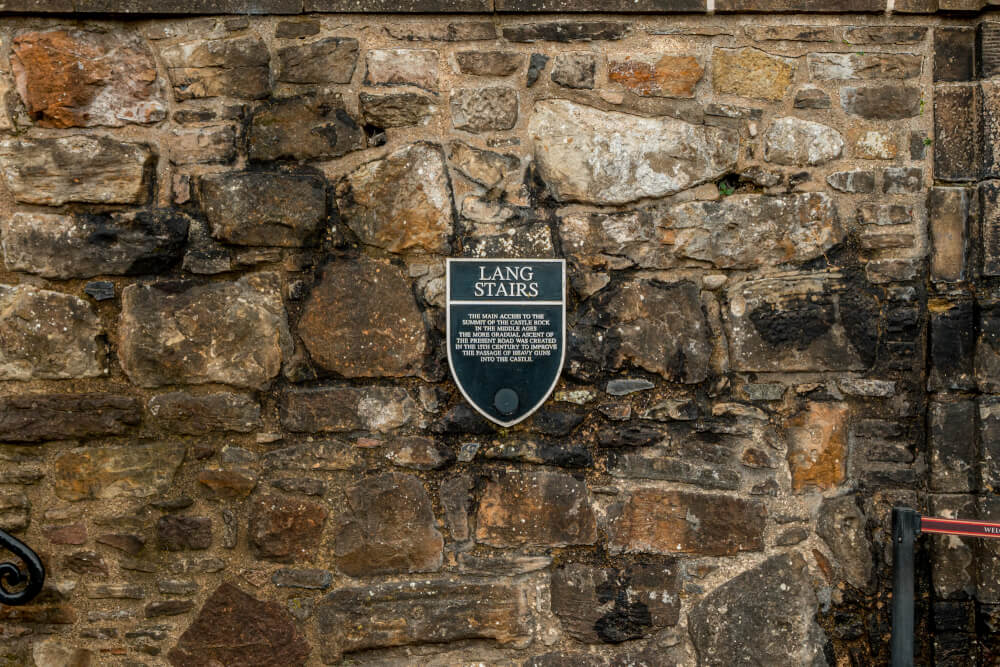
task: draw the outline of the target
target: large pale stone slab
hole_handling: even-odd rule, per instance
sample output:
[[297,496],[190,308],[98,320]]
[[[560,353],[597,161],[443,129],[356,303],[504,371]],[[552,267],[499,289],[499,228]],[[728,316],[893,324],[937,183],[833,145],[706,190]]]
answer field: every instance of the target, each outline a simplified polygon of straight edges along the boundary
[[136,204],[142,203],[148,198],[149,184],[146,171],[156,159],[149,147],[143,144],[120,142],[109,137],[74,135],[55,138],[11,138],[0,142],[0,164],[8,187],[16,200],[25,203],[57,206],[70,202]]
[[223,282],[201,285],[168,283],[147,285],[130,285],[122,292],[122,313],[120,325],[120,358],[123,369],[133,382],[145,388],[178,383],[196,384],[219,383],[258,389],[267,385],[280,371],[283,356],[291,353],[291,341],[280,291],[280,280],[275,274],[252,274],[235,282]]
[[825,125],[792,117],[775,119],[764,135],[764,159],[770,162],[785,165],[820,165],[841,156],[844,144],[843,138],[838,131]]
[[541,175],[558,201],[575,201],[597,204],[622,204],[644,198],[666,196],[719,177],[735,166],[739,148],[739,134],[729,129],[694,125],[672,118],[645,118],[617,112],[607,112],[562,100],[547,100],[536,103],[529,125],[529,134],[534,142],[534,155]]
[[100,339],[103,333],[98,317],[89,304],[78,297],[25,285],[9,286],[0,285],[0,380],[62,379],[96,377],[105,374],[105,345]]

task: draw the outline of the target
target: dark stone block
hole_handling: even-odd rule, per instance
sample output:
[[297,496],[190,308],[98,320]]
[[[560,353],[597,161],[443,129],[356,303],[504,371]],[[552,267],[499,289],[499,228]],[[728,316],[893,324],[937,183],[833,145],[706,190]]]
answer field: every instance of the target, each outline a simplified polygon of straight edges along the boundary
[[877,86],[855,87],[848,86],[841,89],[841,104],[847,113],[874,120],[896,120],[917,116],[921,110],[922,91],[919,87],[896,84]]
[[549,56],[534,52],[531,56],[526,78],[526,87],[532,87],[537,81],[541,73],[544,69],[549,60]]
[[0,442],[34,443],[46,441],[121,435],[140,422],[141,410],[138,401],[134,398],[109,394],[22,394],[24,395],[0,397]]
[[493,12],[493,0],[304,0],[304,12],[357,13],[462,13]]
[[169,515],[160,518],[156,526],[159,545],[161,549],[169,551],[202,550],[210,548],[212,541],[212,524],[211,519],[204,517],[194,517]]
[[975,348],[975,324],[974,306],[971,300],[950,301],[942,299],[934,299],[928,306],[930,313],[930,370],[928,380],[928,387],[931,391],[972,389],[976,386],[973,372]]
[[977,42],[977,57],[980,78],[985,79],[1000,75],[1000,23],[994,22],[984,22],[979,25],[979,30]]
[[943,87],[936,87],[934,94],[934,171],[936,179],[950,181],[969,181],[978,179],[980,161],[979,138],[979,91],[977,85],[966,85]]
[[933,623],[935,632],[947,633],[951,632],[958,633],[975,633],[975,609],[972,601],[935,601],[933,605]]
[[606,0],[597,4],[591,0],[495,0],[496,11],[513,13],[524,12],[563,12],[642,13],[703,12],[707,9],[706,0]]
[[982,255],[982,262],[981,271],[984,276],[1000,276],[1000,181],[993,180],[980,183],[978,187],[979,195],[979,239]]
[[985,179],[1000,178],[1000,82],[994,81],[981,81],[979,90],[981,98],[981,118],[980,122],[982,150],[982,171],[980,178]]
[[978,339],[976,348],[975,369],[977,383],[980,391],[992,393],[1000,393],[1000,300],[994,296],[979,299],[979,324]]
[[932,246],[930,265],[931,280],[947,282],[957,282],[966,279],[966,255],[967,249],[970,190],[965,188],[935,187],[930,189],[927,200],[929,228]]
[[627,23],[607,21],[561,22],[546,22],[512,25],[503,27],[503,36],[507,41],[516,42],[536,42],[547,41],[568,43],[573,42],[604,40],[619,40],[625,37],[631,27]]
[[886,0],[762,0],[720,0],[716,4],[716,12],[814,12],[833,13],[856,12],[883,12],[886,6]]
[[932,401],[929,408],[930,489],[934,491],[956,493],[975,491],[977,486],[976,405],[972,400],[956,400],[954,401]]
[[933,75],[934,81],[969,81],[974,80],[976,75],[975,58],[976,29],[972,27],[937,27],[934,31],[934,66]]
[[[303,0],[73,0],[73,11],[80,13],[143,14],[182,14],[186,15],[203,14],[254,14],[258,15],[273,14],[297,14],[303,11]],[[60,1],[40,0],[44,4],[56,4]]]
[[115,284],[109,281],[93,281],[87,283],[84,288],[84,292],[93,298],[97,301],[103,301],[115,298]]

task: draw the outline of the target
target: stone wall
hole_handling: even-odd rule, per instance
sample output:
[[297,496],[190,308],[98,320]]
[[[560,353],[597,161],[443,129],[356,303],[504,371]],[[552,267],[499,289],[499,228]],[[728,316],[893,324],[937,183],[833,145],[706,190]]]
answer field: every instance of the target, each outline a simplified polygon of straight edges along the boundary
[[[37,548],[50,572],[43,596],[28,607],[0,608],[0,665],[70,665],[867,665],[887,662],[891,583],[888,511],[895,503],[946,516],[1000,520],[1000,39],[992,14],[933,14],[938,4],[909,0],[744,3],[740,0],[612,3],[604,9],[661,14],[530,15],[526,12],[582,9],[573,0],[412,2],[402,8],[441,14],[380,14],[386,3],[329,0],[199,3],[17,0],[0,6],[0,241],[0,524]],[[449,377],[444,346],[444,257],[565,257],[569,274],[569,347],[562,382],[535,417],[509,430],[495,429],[465,404]],[[996,543],[924,537],[918,556],[919,664],[965,665],[1000,660],[1000,587]],[[941,1],[941,10],[981,10],[983,2]],[[842,14],[780,14],[818,8]]]

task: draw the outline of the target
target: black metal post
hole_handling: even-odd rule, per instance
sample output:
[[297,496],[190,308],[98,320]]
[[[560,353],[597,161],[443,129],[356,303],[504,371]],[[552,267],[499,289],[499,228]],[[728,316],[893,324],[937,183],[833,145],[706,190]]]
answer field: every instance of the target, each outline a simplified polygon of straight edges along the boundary
[[[24,563],[27,573],[23,572],[16,564],[9,562],[0,562],[0,604],[14,606],[27,604],[40,592],[44,582],[45,574],[44,568],[36,553],[22,542],[0,529],[0,548],[10,551]],[[18,587],[23,586],[20,590],[12,590],[7,587]]]
[[910,508],[895,507],[892,511],[893,565],[893,595],[892,616],[891,667],[913,667],[914,661],[914,580],[915,538],[920,532],[920,515]]

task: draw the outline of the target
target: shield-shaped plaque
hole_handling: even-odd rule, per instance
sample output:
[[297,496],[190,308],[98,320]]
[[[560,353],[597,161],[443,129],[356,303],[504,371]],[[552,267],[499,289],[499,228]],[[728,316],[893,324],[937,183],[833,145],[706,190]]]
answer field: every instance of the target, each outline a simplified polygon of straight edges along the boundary
[[491,421],[506,427],[522,421],[539,408],[554,388],[563,366],[565,346],[565,260],[535,259],[447,259],[447,324],[448,358],[454,379],[462,393],[475,409]]

